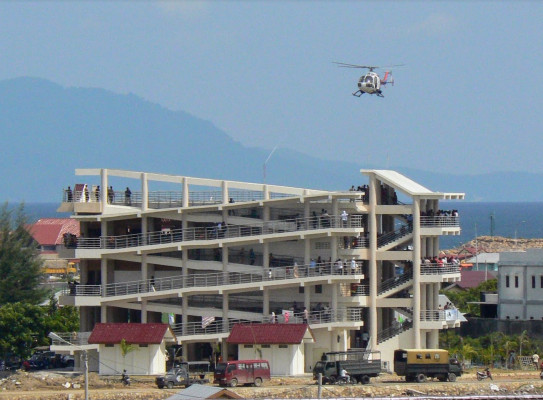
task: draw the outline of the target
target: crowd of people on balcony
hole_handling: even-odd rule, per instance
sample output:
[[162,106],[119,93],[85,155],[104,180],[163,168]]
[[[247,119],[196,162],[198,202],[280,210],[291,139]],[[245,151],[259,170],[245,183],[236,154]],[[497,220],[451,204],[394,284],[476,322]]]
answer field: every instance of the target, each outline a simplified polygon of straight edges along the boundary
[[429,256],[422,258],[421,263],[422,266],[434,266],[443,267],[444,265],[448,265],[459,266],[460,264],[460,260],[456,257],[452,255],[445,255],[441,257],[436,256],[430,257]]
[[435,212],[431,209],[426,211],[421,211],[420,215],[422,216],[433,217],[435,216],[440,217],[458,217],[459,215],[458,210],[455,209],[451,210],[438,210]]

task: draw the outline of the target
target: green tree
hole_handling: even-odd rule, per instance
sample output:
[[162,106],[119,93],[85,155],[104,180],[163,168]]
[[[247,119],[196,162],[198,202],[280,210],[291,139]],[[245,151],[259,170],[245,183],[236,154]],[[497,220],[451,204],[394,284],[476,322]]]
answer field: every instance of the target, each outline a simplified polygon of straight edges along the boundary
[[478,304],[471,304],[471,303],[480,301],[480,296],[481,292],[497,292],[497,279],[490,279],[473,288],[463,291],[456,292],[450,291],[446,291],[444,292],[451,301],[461,312],[468,313],[473,316],[480,316],[480,308]]
[[8,203],[5,203],[0,211],[0,304],[23,302],[34,304],[39,304],[47,298],[47,291],[39,287],[42,277],[43,262],[39,257],[36,244],[27,228],[27,220],[24,210],[24,205],[20,205],[14,215],[8,208]]
[[43,308],[39,306],[26,303],[10,303],[0,306],[0,354],[12,353],[24,358],[29,357],[33,348],[36,346],[48,344],[47,336],[48,332],[46,318]]

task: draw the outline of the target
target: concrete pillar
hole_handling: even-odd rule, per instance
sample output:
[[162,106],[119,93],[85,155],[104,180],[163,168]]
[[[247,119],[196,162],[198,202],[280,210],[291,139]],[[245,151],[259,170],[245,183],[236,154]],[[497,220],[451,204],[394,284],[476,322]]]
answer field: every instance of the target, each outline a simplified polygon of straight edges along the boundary
[[141,323],[147,323],[147,316],[148,318],[147,311],[147,301],[146,299],[142,299],[141,304]]
[[228,265],[229,249],[227,246],[223,246],[222,249],[222,268],[223,272],[227,272],[228,270]]
[[420,313],[421,311],[421,281],[420,277],[421,257],[420,213],[419,200],[418,196],[413,196],[413,210],[412,208],[413,215],[413,330],[415,338],[414,342],[415,348],[421,348],[421,343]]
[[108,259],[103,257],[101,259],[101,277],[102,293],[106,293],[106,286],[108,282]]
[[338,306],[338,297],[339,287],[339,283],[333,283],[331,286],[332,291],[331,300],[331,308],[336,316],[337,316]]
[[338,257],[338,238],[337,236],[333,236],[330,238],[331,242],[331,259],[333,263]]
[[420,306],[422,311],[424,311],[428,309],[427,306],[427,301],[426,292],[427,286],[424,284],[420,284]]
[[229,294],[227,293],[223,293],[222,315],[223,328],[224,332],[228,332],[229,330],[229,322],[228,318],[229,310]]
[[149,201],[148,194],[148,186],[147,173],[143,172],[142,174],[141,172],[141,187],[142,189],[141,194],[142,198],[141,209],[143,211],[147,211],[148,209],[148,199]]
[[108,322],[107,317],[108,310],[107,306],[102,304],[100,307],[101,311],[100,316],[100,322],[102,323],[106,323]]
[[426,253],[427,247],[427,243],[430,238],[424,237],[422,237],[421,240],[421,257],[425,257],[427,255]]
[[265,287],[263,290],[263,316],[266,317],[270,315],[270,297],[269,288]]
[[189,188],[188,179],[187,177],[183,177],[182,181],[182,185],[183,189],[182,188],[183,193],[182,202],[182,207],[186,208],[187,207],[189,206]]
[[141,221],[141,231],[143,235],[143,243],[145,246],[148,242],[148,234],[147,236],[148,230],[148,224],[149,222],[147,217],[142,216]]
[[222,181],[221,185],[222,191],[222,203],[224,204],[228,204],[229,202],[229,197],[228,182],[226,181]]
[[369,214],[368,218],[369,226],[369,261],[368,265],[370,298],[369,299],[369,323],[370,349],[377,349],[377,336],[378,332],[377,317],[377,232],[377,213],[376,215],[377,198],[380,194],[380,190],[378,182],[374,174],[370,174],[369,193]]
[[263,265],[265,268],[269,268],[270,267],[269,262],[270,264],[269,251],[269,244],[268,242],[264,242],[262,247],[263,249]]
[[332,210],[331,214],[335,219],[336,223],[336,227],[337,226],[339,213],[338,201],[335,197],[333,200],[332,198]]
[[304,242],[304,263],[306,266],[310,263],[311,255],[311,240],[309,237],[305,237]]
[[433,237],[427,237],[426,240],[426,244],[425,255],[429,257],[433,257],[434,256],[433,251],[434,253],[434,248],[433,241],[434,243]]
[[312,285],[306,285],[304,288],[304,306],[308,311],[309,313],[311,310],[311,293]]
[[147,258],[147,254],[142,254],[141,259],[141,280],[145,280],[149,279],[149,275]]
[[101,183],[100,200],[102,204],[102,211],[104,206],[105,205],[107,204],[108,184],[108,174],[107,169],[101,169]]
[[[188,316],[188,310],[189,296],[185,294],[183,294],[182,299],[182,334],[185,335],[187,334]],[[184,350],[185,352],[185,347],[183,347],[183,352]],[[183,355],[187,354],[184,352]]]
[[263,198],[264,200],[268,200],[270,199],[270,195],[268,185],[264,184],[263,187]]
[[227,339],[225,338],[221,340],[221,356],[224,362],[228,360],[228,345],[226,341]]

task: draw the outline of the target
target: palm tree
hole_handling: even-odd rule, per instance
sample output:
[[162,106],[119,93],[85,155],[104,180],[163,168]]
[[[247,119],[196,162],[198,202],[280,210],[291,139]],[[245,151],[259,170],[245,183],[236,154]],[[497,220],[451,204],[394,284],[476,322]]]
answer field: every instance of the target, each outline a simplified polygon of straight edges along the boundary
[[519,356],[522,356],[522,350],[523,344],[529,345],[530,343],[530,338],[526,329],[520,335],[518,338],[519,346]]
[[121,339],[120,346],[122,357],[125,358],[127,354],[138,349],[139,347],[135,344],[133,344],[127,343],[125,339]]

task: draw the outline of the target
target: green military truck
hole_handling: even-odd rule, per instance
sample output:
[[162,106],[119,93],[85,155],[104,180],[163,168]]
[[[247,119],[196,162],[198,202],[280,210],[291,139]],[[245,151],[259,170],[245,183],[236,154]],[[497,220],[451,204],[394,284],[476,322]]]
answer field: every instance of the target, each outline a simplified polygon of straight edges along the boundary
[[456,378],[462,375],[462,368],[457,359],[449,357],[448,351],[439,349],[399,349],[394,352],[394,370],[398,376],[405,376],[406,382],[417,382],[421,383],[426,381],[427,377],[436,378],[441,381],[446,381],[455,382]]
[[349,375],[351,384],[355,384],[359,382],[363,384],[369,384],[371,377],[377,377],[381,371],[381,355],[379,351],[354,350],[350,350],[345,352],[333,352],[325,353],[321,361],[317,362],[313,370],[313,376],[316,381],[320,372],[322,375],[322,384],[333,384],[337,382],[341,371],[344,368]]
[[188,387],[194,384],[204,384],[209,383],[209,379],[205,378],[206,374],[210,372],[209,362],[181,362],[171,369],[163,376],[156,377],[155,382],[158,388],[162,389],[165,387],[169,389],[173,388],[175,386],[183,386]]

